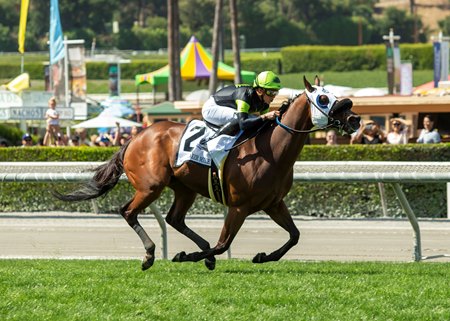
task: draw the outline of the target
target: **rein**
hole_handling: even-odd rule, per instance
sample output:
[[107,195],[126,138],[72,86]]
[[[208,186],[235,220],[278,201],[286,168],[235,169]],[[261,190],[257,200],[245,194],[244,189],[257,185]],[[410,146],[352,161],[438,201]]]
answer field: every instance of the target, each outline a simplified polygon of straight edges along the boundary
[[[339,130],[342,126],[340,122],[341,121],[336,120],[332,117],[331,117],[327,114],[320,108],[306,95],[306,97],[310,104],[311,104],[329,119],[329,124],[326,126],[317,128],[309,130],[298,130],[290,127],[281,123],[281,121],[279,117],[276,118],[276,122],[280,127],[284,129],[288,132],[292,134],[295,133],[311,133],[322,130],[327,129],[331,127],[337,127]],[[290,101],[284,111],[286,111],[295,99],[300,96],[297,95],[295,98]]]

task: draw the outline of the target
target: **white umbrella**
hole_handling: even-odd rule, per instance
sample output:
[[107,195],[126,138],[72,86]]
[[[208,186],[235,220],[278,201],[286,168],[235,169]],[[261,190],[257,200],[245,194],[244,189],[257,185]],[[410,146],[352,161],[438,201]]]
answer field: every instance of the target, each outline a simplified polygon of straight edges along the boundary
[[108,115],[118,117],[122,117],[131,115],[135,113],[134,108],[133,110],[132,105],[129,101],[118,96],[112,96],[114,97],[110,97],[105,100],[101,102],[101,107],[105,108],[104,109],[101,113],[101,115]]
[[100,116],[93,118],[75,125],[71,128],[111,128],[116,127],[116,123],[120,123],[120,127],[131,127],[135,126],[142,127],[142,124],[137,122],[117,117],[111,116]]
[[203,89],[199,90],[197,90],[190,93],[186,96],[185,100],[188,101],[197,101],[204,102],[209,99],[210,95],[209,90]]
[[375,88],[370,87],[366,88],[363,88],[356,91],[353,94],[354,97],[358,97],[377,96],[384,96],[388,94],[387,89],[383,88]]

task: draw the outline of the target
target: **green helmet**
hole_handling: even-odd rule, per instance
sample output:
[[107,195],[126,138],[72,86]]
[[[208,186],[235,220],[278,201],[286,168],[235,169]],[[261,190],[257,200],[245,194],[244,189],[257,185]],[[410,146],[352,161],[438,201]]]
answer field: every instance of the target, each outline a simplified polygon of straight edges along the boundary
[[262,71],[255,79],[253,85],[253,87],[261,87],[259,88],[278,90],[281,88],[281,82],[279,78],[274,72],[270,71]]

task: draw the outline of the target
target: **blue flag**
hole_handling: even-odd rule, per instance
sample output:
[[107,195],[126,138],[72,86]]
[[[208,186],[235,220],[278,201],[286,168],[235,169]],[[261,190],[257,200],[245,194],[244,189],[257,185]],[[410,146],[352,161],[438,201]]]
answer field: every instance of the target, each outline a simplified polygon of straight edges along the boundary
[[64,41],[60,18],[58,0],[51,0],[50,7],[50,28],[49,32],[50,36],[49,42],[50,46],[50,65],[54,64],[65,57]]

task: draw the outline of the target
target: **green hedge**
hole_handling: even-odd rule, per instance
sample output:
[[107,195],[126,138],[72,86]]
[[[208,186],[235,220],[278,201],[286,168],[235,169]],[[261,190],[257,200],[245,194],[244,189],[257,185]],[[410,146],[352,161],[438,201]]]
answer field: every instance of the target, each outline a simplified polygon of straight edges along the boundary
[[[167,59],[149,59],[147,60],[142,59],[138,60],[132,60],[131,64],[121,64],[121,79],[134,79],[135,75],[154,71],[168,64]],[[246,70],[258,72],[265,70],[274,70],[280,72],[281,64],[280,59],[276,58],[264,58],[254,58],[242,59],[241,64],[243,70]],[[108,79],[108,64],[105,62],[88,62],[86,66],[88,79]],[[11,79],[17,76],[20,72],[20,66],[16,63],[0,62],[0,79]],[[24,70],[29,73],[31,79],[44,79],[44,64],[37,62],[31,62],[29,63],[25,63]],[[233,66],[233,60],[226,60],[225,63]]]
[[[367,45],[365,46],[291,46],[282,48],[280,54],[281,58],[271,56],[267,57],[243,54],[241,58],[242,69],[258,72],[265,70],[274,70],[280,73],[293,73],[313,71],[342,71],[363,70],[386,69],[385,45]],[[401,44],[401,60],[412,60],[414,70],[433,69],[433,49],[431,44]],[[162,59],[133,59],[131,63],[122,65],[121,71],[123,79],[134,79],[134,75],[153,71],[167,65],[167,58]],[[108,64],[103,62],[87,62],[87,79],[108,79]],[[16,62],[0,62],[0,78],[7,79],[16,77],[20,70],[20,65]],[[25,62],[24,70],[29,73],[32,79],[43,79],[44,71],[44,66],[42,62]],[[232,66],[233,62],[230,58],[226,58],[225,63]]]
[[[295,183],[285,200],[292,214],[297,215],[344,217],[379,217],[383,215],[377,183]],[[305,146],[299,159],[307,161],[342,161],[355,160],[378,161],[447,161],[450,157],[450,143],[431,145],[422,145],[414,144],[393,146],[389,145],[372,146],[354,145],[329,146],[319,145]],[[2,212],[17,211],[54,211],[58,210],[88,212],[92,211],[91,202],[63,203],[53,198],[49,191],[53,189],[63,192],[76,188],[77,183],[0,183],[0,204]],[[36,148],[0,148],[0,161],[103,161],[110,158],[117,148],[95,148],[91,147],[79,148],[64,147],[66,148],[34,147]],[[434,184],[403,184],[403,189],[413,209],[418,217],[446,217],[446,183]],[[122,182],[105,197],[98,200],[100,212],[104,213],[117,212],[119,207],[132,197],[133,189],[128,182]],[[210,213],[223,214],[223,207],[203,197],[199,196],[189,213],[194,214]],[[392,189],[386,184],[388,204],[388,216],[399,217],[404,215]],[[173,197],[171,189],[166,189],[157,203],[164,214],[169,210]]]
[[[294,73],[312,71],[342,71],[363,70],[386,69],[386,57],[384,45],[369,45],[365,46],[292,46],[281,48],[281,54],[284,73]],[[400,48],[402,60],[411,60],[413,64],[414,69],[433,69],[433,49],[431,44],[402,44]]]

